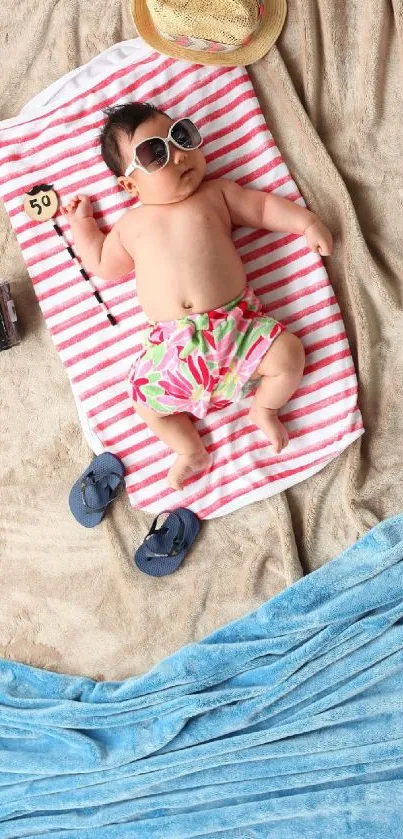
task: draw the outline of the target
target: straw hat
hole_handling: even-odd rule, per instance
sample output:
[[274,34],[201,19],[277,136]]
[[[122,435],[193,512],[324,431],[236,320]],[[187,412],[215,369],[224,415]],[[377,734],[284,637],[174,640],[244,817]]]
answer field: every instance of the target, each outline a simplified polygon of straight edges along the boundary
[[159,52],[184,60],[196,63],[234,66],[251,64],[266,54],[276,40],[282,28],[286,14],[286,0],[130,0],[133,19],[139,35],[152,47]]

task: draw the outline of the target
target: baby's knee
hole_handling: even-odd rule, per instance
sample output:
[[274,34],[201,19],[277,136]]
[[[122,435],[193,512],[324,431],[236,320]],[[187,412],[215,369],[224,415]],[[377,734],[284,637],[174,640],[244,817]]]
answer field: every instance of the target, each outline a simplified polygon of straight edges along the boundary
[[287,374],[302,375],[305,363],[305,353],[302,343],[298,337],[292,333],[283,331],[275,340],[262,362],[258,372],[263,375],[274,376]]
[[282,349],[283,355],[283,361],[285,368],[291,372],[300,372],[302,374],[305,364],[305,353],[303,345],[300,339],[295,334],[285,331],[279,337],[283,338],[283,345]]

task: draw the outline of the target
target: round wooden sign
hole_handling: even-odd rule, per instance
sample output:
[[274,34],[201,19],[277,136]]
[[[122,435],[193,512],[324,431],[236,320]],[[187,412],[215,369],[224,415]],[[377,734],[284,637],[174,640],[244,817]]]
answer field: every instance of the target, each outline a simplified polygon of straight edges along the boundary
[[29,217],[34,220],[40,222],[49,220],[56,215],[59,203],[57,194],[53,188],[53,185],[45,184],[41,184],[33,187],[24,197],[24,210]]

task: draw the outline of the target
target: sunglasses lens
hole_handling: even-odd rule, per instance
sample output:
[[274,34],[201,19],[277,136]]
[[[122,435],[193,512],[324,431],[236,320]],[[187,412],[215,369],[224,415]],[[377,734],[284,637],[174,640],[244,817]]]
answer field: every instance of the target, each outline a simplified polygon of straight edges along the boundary
[[137,146],[136,157],[141,166],[148,172],[153,173],[167,163],[167,149],[165,144],[160,138],[151,138],[146,140],[145,140]]
[[185,149],[196,149],[202,144],[202,138],[197,128],[190,119],[183,119],[176,122],[171,129],[171,135],[173,140],[181,147]]

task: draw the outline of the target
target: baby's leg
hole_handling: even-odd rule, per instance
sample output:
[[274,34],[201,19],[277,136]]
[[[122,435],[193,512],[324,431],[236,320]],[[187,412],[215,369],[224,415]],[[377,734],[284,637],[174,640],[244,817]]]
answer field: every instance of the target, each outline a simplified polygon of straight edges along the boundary
[[262,360],[257,372],[262,378],[253,400],[249,415],[252,420],[266,435],[272,444],[274,451],[278,454],[288,443],[288,432],[277,416],[278,410],[289,401],[299,384],[303,374],[305,359],[305,353],[301,342],[293,333],[282,332],[275,340],[271,347]]
[[203,445],[202,441],[189,416],[185,413],[163,416],[136,402],[135,407],[137,413],[146,423],[156,436],[178,455],[174,464],[168,472],[168,480],[173,489],[182,490],[185,480],[195,473],[206,471],[212,463],[212,457],[208,453]]

